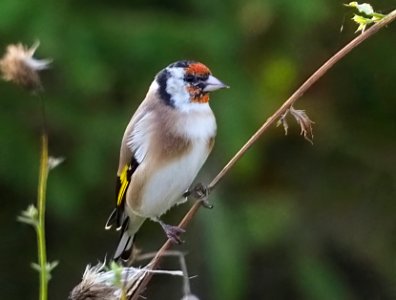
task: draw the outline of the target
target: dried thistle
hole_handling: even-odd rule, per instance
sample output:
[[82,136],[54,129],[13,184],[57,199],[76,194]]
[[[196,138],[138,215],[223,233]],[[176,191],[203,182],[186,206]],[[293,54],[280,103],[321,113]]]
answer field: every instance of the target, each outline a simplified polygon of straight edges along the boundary
[[73,289],[69,297],[69,300],[117,300],[128,297],[134,292],[138,284],[145,276],[148,272],[180,276],[184,276],[182,271],[173,271],[151,270],[145,268],[123,267],[116,268],[113,264],[110,270],[106,271],[105,264],[99,264],[99,265],[92,267],[88,265],[83,275],[82,281]]
[[70,300],[86,300],[113,299],[117,299],[115,294],[118,288],[106,282],[105,277],[100,275],[104,265],[99,265],[93,267],[87,266],[83,276],[82,282],[73,289],[69,297]]
[[315,124],[314,123],[308,116],[305,111],[306,110],[296,110],[292,105],[281,117],[277,122],[277,126],[278,126],[282,125],[284,129],[285,133],[286,136],[288,132],[288,124],[286,118],[289,113],[293,116],[299,125],[301,129],[301,130],[300,134],[304,136],[304,138],[312,144],[313,144],[313,133],[312,124]]
[[48,68],[51,61],[47,59],[39,60],[32,57],[39,46],[39,42],[36,42],[29,48],[21,44],[21,43],[9,45],[5,54],[0,61],[0,70],[4,80],[13,82],[29,90],[35,91],[42,89],[40,78],[38,72]]

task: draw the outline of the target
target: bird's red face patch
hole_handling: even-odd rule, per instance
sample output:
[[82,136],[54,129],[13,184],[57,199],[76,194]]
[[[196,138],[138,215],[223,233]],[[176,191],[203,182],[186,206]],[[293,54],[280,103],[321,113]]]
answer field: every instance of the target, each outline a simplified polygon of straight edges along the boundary
[[[191,63],[186,69],[186,74],[194,77],[198,79],[201,78],[209,78],[207,77],[212,74],[208,67],[201,63]],[[202,88],[198,85],[188,85],[187,90],[191,96],[191,101],[197,103],[207,103],[209,100],[209,95],[207,92],[203,92]]]
[[201,63],[193,63],[189,65],[186,70],[187,73],[190,74],[197,76],[203,76],[211,74],[211,73],[208,67]]
[[198,103],[207,103],[209,100],[209,95],[206,91],[204,94],[200,88],[193,86],[189,86],[188,88],[187,86],[187,91],[188,91],[191,97],[191,102]]

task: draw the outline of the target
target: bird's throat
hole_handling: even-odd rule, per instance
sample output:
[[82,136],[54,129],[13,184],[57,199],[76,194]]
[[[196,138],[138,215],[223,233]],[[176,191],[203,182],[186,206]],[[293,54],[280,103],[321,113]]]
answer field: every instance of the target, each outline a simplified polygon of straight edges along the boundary
[[189,95],[190,93],[191,101],[191,102],[196,103],[208,103],[209,101],[209,93],[205,92],[202,91],[202,90],[195,87],[189,87],[187,88]]

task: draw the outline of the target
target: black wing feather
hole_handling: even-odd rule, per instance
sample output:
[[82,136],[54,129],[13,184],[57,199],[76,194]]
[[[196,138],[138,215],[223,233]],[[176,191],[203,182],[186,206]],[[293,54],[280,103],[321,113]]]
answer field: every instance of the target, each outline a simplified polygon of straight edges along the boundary
[[136,170],[139,164],[135,158],[136,157],[132,157],[131,162],[125,166],[120,176],[117,176],[116,183],[115,197],[116,201],[116,206],[110,215],[106,223],[105,228],[107,230],[111,228],[115,223],[117,232],[123,228],[125,232],[125,227],[122,226],[127,218],[129,217],[124,213],[125,207],[126,192],[129,186],[131,177]]

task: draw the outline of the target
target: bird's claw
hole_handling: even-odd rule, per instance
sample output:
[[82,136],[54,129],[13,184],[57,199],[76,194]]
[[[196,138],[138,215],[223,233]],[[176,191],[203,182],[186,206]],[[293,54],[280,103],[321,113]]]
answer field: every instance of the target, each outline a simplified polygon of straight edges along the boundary
[[201,200],[202,202],[202,206],[208,209],[213,209],[214,205],[212,204],[206,199],[207,200]]
[[166,224],[161,224],[162,227],[165,232],[167,237],[174,243],[177,244],[181,244],[185,242],[180,238],[180,236],[181,234],[185,232],[185,230],[184,229],[177,226],[174,226]]
[[194,188],[185,192],[183,196],[187,197],[191,196],[202,203],[202,206],[206,208],[211,209],[213,208],[213,206],[208,200],[209,192],[210,192],[207,186],[205,186],[201,183],[198,183]]

